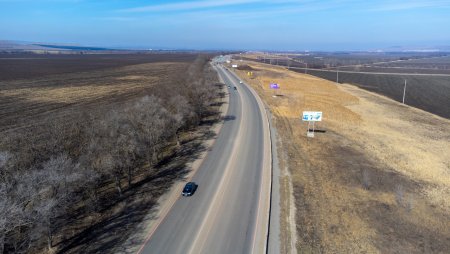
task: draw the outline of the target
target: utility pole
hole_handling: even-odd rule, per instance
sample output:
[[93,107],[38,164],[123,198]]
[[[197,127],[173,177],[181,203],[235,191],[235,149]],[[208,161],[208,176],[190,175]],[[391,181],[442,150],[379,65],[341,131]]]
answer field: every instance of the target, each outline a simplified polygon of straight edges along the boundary
[[305,74],[307,74],[307,70],[308,66],[306,62],[305,61],[306,66],[305,70]]
[[337,67],[337,74],[336,83],[339,84],[339,71]]
[[406,90],[407,80],[405,79],[404,89],[403,94],[403,98],[402,103],[405,104],[405,94]]

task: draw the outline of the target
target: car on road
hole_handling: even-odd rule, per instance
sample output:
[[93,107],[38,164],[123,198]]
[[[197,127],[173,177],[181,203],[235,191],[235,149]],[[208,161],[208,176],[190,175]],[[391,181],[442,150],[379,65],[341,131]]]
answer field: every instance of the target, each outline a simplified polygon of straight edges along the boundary
[[231,86],[229,85],[226,87],[231,88]]
[[184,196],[192,196],[196,190],[197,188],[197,184],[194,182],[188,182],[183,189],[182,194]]
[[237,90],[237,87],[235,85],[234,90]]
[[239,83],[242,84],[244,83],[240,80]]

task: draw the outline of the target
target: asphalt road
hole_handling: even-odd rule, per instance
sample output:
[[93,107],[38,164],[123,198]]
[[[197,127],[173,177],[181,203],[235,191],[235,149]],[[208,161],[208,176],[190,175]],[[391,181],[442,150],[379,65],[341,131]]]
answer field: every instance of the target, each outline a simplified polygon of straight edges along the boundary
[[[140,253],[231,253],[235,254],[244,253],[255,253],[261,250],[261,235],[263,227],[260,222],[265,219],[258,210],[267,192],[261,194],[263,178],[263,157],[267,156],[268,136],[263,127],[265,118],[254,96],[246,86],[242,84],[226,70],[218,66],[218,72],[227,85],[231,86],[229,93],[229,105],[224,124],[211,150],[192,179],[199,187],[192,197],[179,197],[170,211],[159,225]],[[236,86],[237,90],[232,89]]]

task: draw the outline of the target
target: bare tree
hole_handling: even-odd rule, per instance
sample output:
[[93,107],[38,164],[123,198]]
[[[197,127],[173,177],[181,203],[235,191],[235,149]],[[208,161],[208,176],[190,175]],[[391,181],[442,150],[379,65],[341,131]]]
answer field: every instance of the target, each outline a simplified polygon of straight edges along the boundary
[[53,197],[58,197],[59,199],[66,200],[70,197],[72,190],[76,188],[76,184],[83,179],[83,175],[79,172],[80,170],[80,165],[74,163],[66,154],[62,154],[52,158],[48,161],[43,164],[43,169],[47,175],[47,184],[51,189],[49,195]]
[[171,97],[166,104],[166,107],[173,117],[174,121],[175,136],[177,144],[177,146],[180,146],[180,141],[179,134],[182,129],[192,124],[192,120],[196,118],[195,114],[192,110],[192,108],[186,98],[180,95],[176,95]]
[[152,164],[156,162],[159,158],[159,153],[162,146],[169,137],[173,136],[176,131],[173,124],[172,124],[174,120],[169,112],[165,109],[157,98],[152,96],[145,96],[134,105],[134,113],[130,119],[135,127],[139,137],[140,143],[144,145],[143,151],[145,151],[145,155],[148,161]]
[[[83,177],[83,181],[80,182],[79,186],[83,191],[83,192],[86,196],[86,211],[89,213],[94,212],[92,213],[96,213],[99,212],[100,208],[99,199],[99,194],[98,190],[100,185],[102,181],[101,175],[95,171],[93,170],[84,168],[84,169],[82,173]],[[82,157],[83,161],[85,161],[85,157]]]
[[55,226],[55,221],[56,217],[62,213],[61,206],[55,198],[44,198],[38,201],[41,201],[33,206],[33,212],[34,226],[32,230],[36,232],[33,233],[40,235],[45,235],[47,240],[47,244],[48,250],[51,250],[53,246],[53,241]]
[[10,176],[11,174],[10,170],[11,168],[11,162],[12,156],[9,152],[3,151],[4,152],[0,152],[0,182],[6,182]]
[[6,236],[16,229],[20,227],[24,226],[28,224],[28,222],[25,218],[23,209],[23,205],[11,195],[13,186],[11,183],[2,182],[0,185],[0,196],[2,197],[0,200],[0,253],[4,253],[5,249]]
[[71,195],[78,184],[77,183],[83,179],[79,171],[79,165],[74,163],[67,155],[63,154],[50,159],[44,163],[41,170],[35,170],[28,174],[25,183],[32,186],[34,192],[30,195],[32,210],[32,218],[34,225],[33,230],[40,232],[45,233],[49,251],[53,246],[54,231],[58,224],[56,220],[58,216],[64,213],[67,206],[71,198]]

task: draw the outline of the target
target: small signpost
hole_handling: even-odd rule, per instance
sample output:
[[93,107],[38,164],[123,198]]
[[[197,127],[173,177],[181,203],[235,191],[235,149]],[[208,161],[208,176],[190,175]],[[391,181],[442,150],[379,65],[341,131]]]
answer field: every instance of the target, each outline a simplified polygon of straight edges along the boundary
[[280,90],[280,88],[279,84],[273,83],[270,84],[270,89],[273,89],[274,90],[274,94],[273,97],[276,97],[277,96],[276,92],[279,88]]
[[[308,122],[307,133],[307,137],[314,137],[314,132],[315,128],[314,123],[318,121],[322,121],[322,112],[312,111],[304,111],[302,117],[302,121],[306,121]],[[311,128],[311,124],[312,126],[312,131]]]

